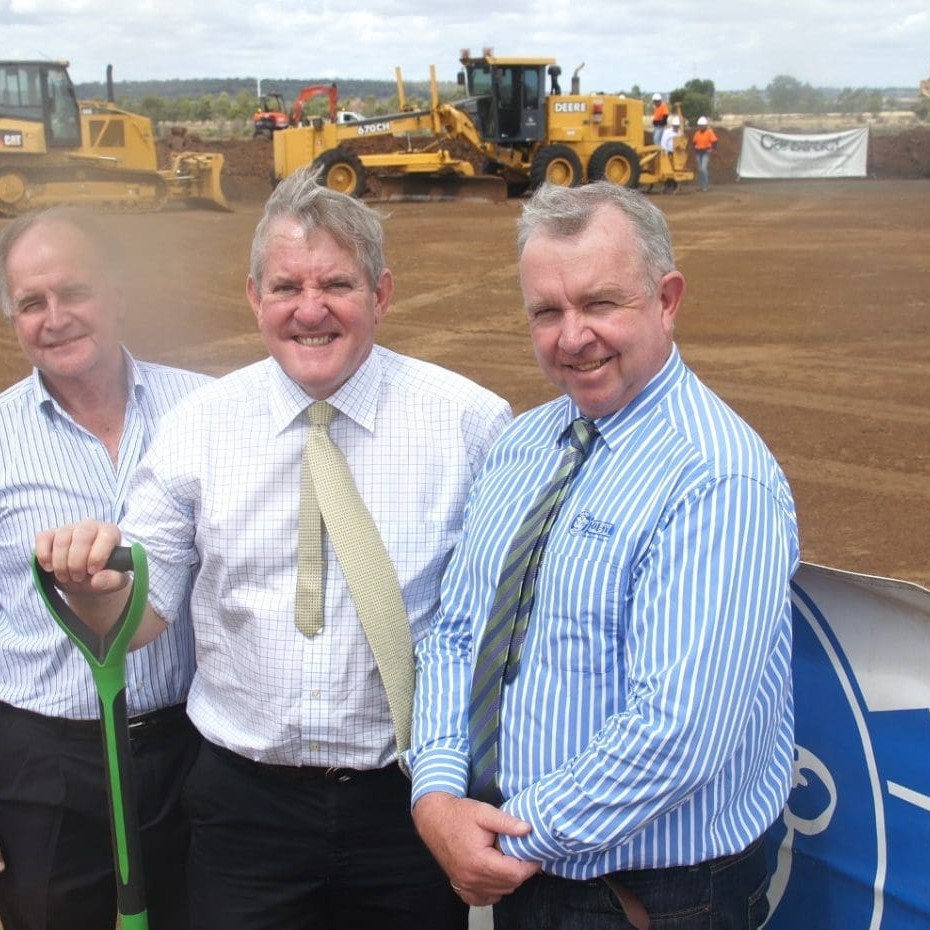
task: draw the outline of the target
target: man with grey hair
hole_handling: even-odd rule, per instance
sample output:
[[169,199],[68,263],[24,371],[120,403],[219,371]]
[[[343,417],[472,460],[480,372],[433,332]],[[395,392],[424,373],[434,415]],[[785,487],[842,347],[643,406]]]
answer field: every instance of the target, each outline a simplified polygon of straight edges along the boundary
[[[209,379],[197,374],[135,360],[120,343],[125,306],[114,239],[96,217],[77,209],[56,208],[13,219],[0,234],[0,306],[33,370],[31,375],[0,394],[0,703],[0,919],[5,930],[113,930],[117,909],[98,703],[90,670],[82,655],[53,621],[32,581],[31,562],[34,535],[47,526],[88,517],[115,521],[123,515],[129,479],[167,409]],[[181,930],[188,926],[185,867],[190,829],[181,802],[182,785],[199,746],[199,737],[186,716],[184,705],[194,670],[193,632],[185,609],[167,637],[133,654],[127,665],[126,696],[150,923],[154,930]]]
[[[171,626],[181,605],[191,604],[198,660],[188,711],[205,741],[184,793],[194,823],[190,872],[196,930],[330,930],[396,927],[465,928],[468,912],[416,833],[410,813],[410,782],[397,762],[408,741],[410,710],[395,707],[396,682],[366,619],[372,598],[391,646],[406,642],[410,690],[413,678],[412,644],[423,638],[438,604],[440,575],[458,538],[467,493],[493,441],[512,418],[507,402],[456,373],[388,351],[373,340],[393,296],[394,279],[383,257],[381,220],[369,206],[318,185],[308,168],[277,185],[255,232],[247,294],[270,358],[225,377],[173,413],[138,471],[122,527],[85,523],[39,537],[36,552],[82,606],[122,584],[122,575],[99,570],[121,534],[146,546],[150,569],[150,608],[137,641],[155,638]],[[348,550],[321,464],[334,462],[323,424],[332,416],[328,431],[368,513],[347,502],[354,514]],[[364,591],[358,582],[351,542],[369,538],[371,522],[377,538],[361,547]],[[388,617],[391,580],[382,578],[385,560],[402,603],[401,618]],[[316,490],[316,519],[301,505]],[[323,515],[325,538],[308,547]]]
[[682,930],[755,930],[766,917],[767,864],[761,836],[780,814],[791,784],[793,763],[790,580],[799,560],[796,516],[786,478],[760,438],[685,366],[672,337],[685,289],[663,215],[640,194],[605,182],[578,188],[542,187],[525,206],[519,229],[520,277],[533,347],[542,370],[564,395],[519,417],[495,445],[470,496],[465,530],[442,583],[440,612],[418,651],[419,677],[410,754],[415,824],[465,901],[494,906],[496,930],[673,926]]

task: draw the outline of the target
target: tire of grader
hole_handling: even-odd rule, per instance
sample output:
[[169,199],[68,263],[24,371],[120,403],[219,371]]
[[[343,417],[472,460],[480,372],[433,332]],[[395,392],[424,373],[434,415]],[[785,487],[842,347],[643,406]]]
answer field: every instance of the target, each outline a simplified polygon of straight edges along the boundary
[[570,147],[559,144],[544,146],[536,155],[530,169],[530,187],[534,189],[545,183],[568,187],[575,187],[581,184],[583,177],[583,170],[580,159]]
[[339,147],[328,151],[319,156],[314,163],[314,168],[318,170],[320,183],[331,189],[357,198],[361,197],[366,188],[365,170],[358,155],[348,149]]
[[612,142],[603,144],[595,150],[590,160],[588,168],[589,181],[604,180],[632,189],[638,187],[640,175],[640,160],[634,149],[623,143]]

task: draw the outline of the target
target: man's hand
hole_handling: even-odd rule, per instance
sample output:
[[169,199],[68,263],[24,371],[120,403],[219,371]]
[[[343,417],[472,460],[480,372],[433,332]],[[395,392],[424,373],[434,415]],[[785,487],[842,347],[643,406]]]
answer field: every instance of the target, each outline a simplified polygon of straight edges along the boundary
[[[113,551],[122,541],[118,526],[91,520],[85,520],[78,523],[40,532],[36,538],[35,551],[39,566],[54,574],[56,586],[68,595],[68,601],[79,617],[99,635],[104,635],[112,628],[127,600],[129,578],[125,573],[104,568]],[[150,642],[167,628],[164,621],[148,605],[129,648],[134,649]]]
[[465,903],[474,906],[486,906],[497,902],[539,871],[540,863],[523,861],[504,855],[497,844],[498,835],[525,836],[531,831],[531,825],[490,805],[467,798],[459,798],[444,792],[433,792],[422,796],[413,809],[413,819],[420,835],[450,879],[453,887]]
[[127,586],[128,580],[123,573],[104,569],[107,561],[115,548],[121,543],[121,533],[117,526],[92,520],[85,520],[78,523],[40,532],[36,537],[35,548],[37,560],[42,568],[53,573],[58,587],[70,594],[103,594],[118,591]]

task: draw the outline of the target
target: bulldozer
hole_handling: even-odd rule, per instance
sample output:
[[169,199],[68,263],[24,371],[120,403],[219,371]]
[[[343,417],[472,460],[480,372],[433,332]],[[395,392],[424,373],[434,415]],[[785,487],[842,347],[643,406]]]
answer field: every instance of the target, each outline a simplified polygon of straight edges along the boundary
[[[461,51],[459,81],[467,96],[453,103],[440,103],[434,67],[430,69],[430,107],[406,109],[400,68],[396,73],[401,112],[344,125],[319,118],[274,134],[274,183],[310,162],[318,169],[322,184],[358,197],[366,191],[369,174],[377,178],[381,200],[467,198],[500,200],[546,183],[573,186],[600,178],[629,187],[662,185],[664,189],[694,179],[688,169],[685,139],[670,157],[658,145],[645,144],[642,100],[616,95],[581,95],[576,68],[571,94],[563,95],[558,79],[562,72],[553,58],[500,58],[487,48],[480,57]],[[361,139],[391,135],[400,143],[391,152],[372,154],[359,150]],[[552,82],[546,93],[546,74]]]
[[229,210],[221,185],[222,153],[172,152],[169,169],[159,170],[151,120],[119,108],[114,102],[112,68],[107,69],[107,101],[78,101],[66,61],[0,61],[0,215],[12,216],[53,205],[79,205],[106,211],[155,211],[172,202]]

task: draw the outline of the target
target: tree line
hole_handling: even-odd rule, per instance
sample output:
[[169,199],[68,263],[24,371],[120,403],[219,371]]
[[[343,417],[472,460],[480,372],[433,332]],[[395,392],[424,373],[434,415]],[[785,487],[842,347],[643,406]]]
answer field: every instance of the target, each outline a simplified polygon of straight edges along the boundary
[[[829,113],[855,114],[880,112],[884,109],[911,108],[920,119],[930,119],[930,99],[905,105],[876,88],[816,88],[789,75],[778,75],[764,88],[753,87],[740,91],[717,91],[712,80],[695,78],[669,93],[669,103],[681,105],[686,120],[691,124],[701,115],[712,119],[724,113],[741,115],[794,113],[815,115]],[[114,86],[117,103],[126,109],[148,116],[154,123],[225,122],[248,124],[261,103],[257,95],[258,82],[250,78],[229,80],[215,79],[138,82],[116,82]],[[385,81],[347,80],[338,84],[341,106],[375,117],[400,110],[396,84]],[[305,85],[331,83],[325,80],[301,82],[289,79],[280,81],[262,80],[263,93],[280,92],[288,107]],[[416,107],[428,105],[430,91],[428,82],[405,82],[406,104]],[[106,95],[103,83],[76,84],[80,99],[100,98]],[[461,87],[451,82],[442,82],[439,87],[442,100],[454,101],[462,95]],[[310,101],[306,109],[307,116],[324,114],[327,105],[324,97]],[[634,85],[625,95],[641,98],[648,107],[652,94]]]
[[[887,97],[882,89],[862,87],[858,88],[816,88],[789,75],[778,75],[763,89],[754,86],[744,91],[717,91],[712,80],[694,79],[669,94],[670,104],[680,104],[685,118],[692,123],[702,115],[712,119],[725,113],[739,115],[790,114],[820,115],[830,113],[850,115],[868,113],[874,114],[886,109],[912,108],[891,97]],[[925,100],[912,109],[920,119],[930,119],[930,107]],[[630,95],[640,95],[640,89],[635,85]]]

